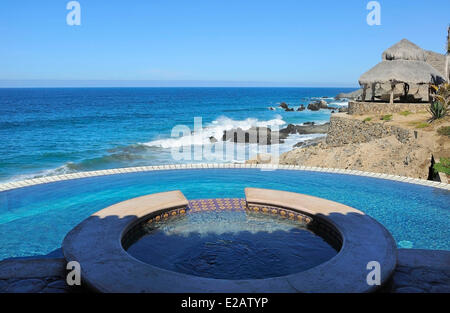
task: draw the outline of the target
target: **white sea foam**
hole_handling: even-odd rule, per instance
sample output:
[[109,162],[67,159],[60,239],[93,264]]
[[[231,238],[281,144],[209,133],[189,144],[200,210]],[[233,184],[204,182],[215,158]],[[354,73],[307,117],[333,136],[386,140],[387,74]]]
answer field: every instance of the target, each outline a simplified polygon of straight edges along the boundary
[[289,136],[289,137],[285,139],[283,144],[280,144],[279,150],[281,154],[292,150],[295,144],[309,140],[324,137],[327,135],[323,134],[308,134],[306,135],[294,134]]
[[[210,161],[221,162],[243,163],[249,159],[255,158],[258,153],[270,153],[274,152],[280,154],[292,150],[294,145],[300,142],[319,137],[324,136],[323,134],[314,134],[306,135],[292,134],[287,137],[282,144],[273,144],[269,146],[261,146],[257,144],[250,144],[227,142],[222,141],[223,131],[239,128],[247,130],[253,127],[269,127],[273,129],[277,127],[281,129],[286,123],[281,116],[278,116],[272,120],[262,121],[254,118],[250,118],[243,120],[235,120],[225,117],[219,118],[211,123],[206,125],[201,133],[196,133],[186,136],[175,138],[160,139],[141,144],[148,148],[160,148],[167,149],[193,146],[202,146],[203,153],[214,145],[210,140],[210,136],[220,141],[216,144],[222,145],[223,151],[234,151],[231,159],[221,158],[215,159]],[[62,175],[76,172],[90,168],[89,164],[84,164],[92,161],[88,159],[78,163],[69,162],[59,167],[28,174],[24,174],[13,177],[7,181],[16,181],[58,175]],[[152,164],[180,163],[174,160],[168,161],[166,160],[153,160]],[[106,155],[101,158],[106,163],[116,161],[110,155]],[[190,160],[189,163],[196,162],[196,160]],[[108,168],[108,164],[104,164],[104,168]],[[320,120],[315,123],[320,125]],[[138,150],[135,154],[140,155]],[[209,161],[209,160],[202,159],[201,161]],[[148,150],[141,153],[148,153]],[[186,161],[180,162],[185,164]]]
[[333,102],[329,103],[330,106],[345,107],[349,106],[348,105],[348,101],[341,101],[337,102]]
[[311,100],[335,100],[335,98],[333,97],[311,97]]
[[151,141],[142,145],[165,148],[170,148],[197,145],[206,145],[211,143],[210,137],[214,137],[216,140],[221,141],[223,136],[224,131],[239,128],[247,130],[253,127],[267,127],[271,128],[275,127],[279,127],[286,124],[280,115],[274,119],[266,121],[261,121],[255,118],[250,118],[243,120],[234,120],[227,117],[221,117],[209,124],[205,126],[201,132],[193,133],[189,135],[175,138],[160,139]]
[[52,169],[44,170],[34,173],[17,175],[6,181],[7,182],[21,181],[22,180],[33,179],[45,177],[49,176],[62,175],[68,174],[76,172],[77,171],[71,167],[75,163],[69,162],[59,167]]

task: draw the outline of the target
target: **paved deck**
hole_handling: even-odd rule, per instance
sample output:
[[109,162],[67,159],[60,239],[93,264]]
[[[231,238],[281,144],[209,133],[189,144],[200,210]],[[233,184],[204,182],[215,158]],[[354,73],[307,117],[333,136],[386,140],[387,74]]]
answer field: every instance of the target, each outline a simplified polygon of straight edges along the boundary
[[450,293],[450,251],[423,250],[407,249],[398,249],[398,262],[393,280],[393,284],[391,292],[398,293]]
[[[384,291],[394,293],[450,293],[450,251],[419,250],[411,249],[398,249],[398,264],[393,276],[393,280],[391,288]],[[59,293],[90,292],[86,288],[80,287],[70,287],[66,285],[65,280],[66,273],[65,269],[66,261],[62,258],[57,259],[44,259],[8,260],[0,262],[0,293],[9,293],[13,292],[20,293]]]
[[0,293],[75,293],[87,291],[80,287],[71,287],[66,284],[66,261],[62,258],[41,258],[37,259],[11,259],[0,262]]

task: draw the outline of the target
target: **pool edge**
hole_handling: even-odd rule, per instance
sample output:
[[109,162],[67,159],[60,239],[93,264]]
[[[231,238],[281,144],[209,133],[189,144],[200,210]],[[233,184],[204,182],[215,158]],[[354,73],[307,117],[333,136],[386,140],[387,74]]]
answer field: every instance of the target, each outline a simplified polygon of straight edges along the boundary
[[146,172],[164,170],[202,169],[244,169],[277,170],[289,170],[306,171],[348,175],[368,177],[400,182],[431,187],[446,190],[450,190],[450,184],[402,176],[386,174],[334,168],[311,167],[288,165],[281,165],[267,164],[269,165],[222,163],[195,163],[193,164],[177,164],[153,166],[133,167],[118,168],[105,170],[81,172],[30,179],[0,184],[0,193],[6,191],[37,185],[62,181],[93,177],[105,176],[130,173]]

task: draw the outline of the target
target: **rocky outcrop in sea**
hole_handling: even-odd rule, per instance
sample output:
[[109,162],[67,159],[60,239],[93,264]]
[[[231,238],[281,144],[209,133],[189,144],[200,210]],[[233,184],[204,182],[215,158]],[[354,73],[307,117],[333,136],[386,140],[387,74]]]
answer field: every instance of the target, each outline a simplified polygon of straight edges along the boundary
[[313,123],[306,125],[296,125],[290,124],[285,128],[280,130],[280,134],[284,136],[287,136],[291,134],[298,134],[302,135],[307,134],[326,134],[328,131],[330,123],[320,124],[321,125],[316,125]]
[[[290,135],[299,134],[297,135],[318,134],[327,134],[329,127],[329,123],[317,125],[312,122],[307,122],[306,125],[298,125],[290,124],[285,128],[278,131],[273,131],[267,127],[253,127],[247,130],[240,128],[233,129],[224,131],[222,138],[223,141],[238,143],[258,144],[269,145],[277,143],[283,143]],[[210,138],[210,142],[216,142],[214,138]]]
[[[270,145],[276,143],[271,140],[276,138],[276,134],[272,134],[271,128],[265,127],[253,127],[245,131],[241,128],[233,129],[224,131],[223,135],[222,140],[237,143],[260,144],[266,145]],[[283,138],[279,138],[278,143],[284,143]]]
[[358,89],[358,90],[348,93],[340,93],[334,98],[337,100],[346,99],[353,100],[357,100],[361,99],[363,91],[362,89]]
[[336,108],[328,106],[328,102],[324,100],[318,100],[320,101],[316,101],[311,103],[310,102],[307,108],[312,111],[319,111],[320,109],[324,109],[335,110]]

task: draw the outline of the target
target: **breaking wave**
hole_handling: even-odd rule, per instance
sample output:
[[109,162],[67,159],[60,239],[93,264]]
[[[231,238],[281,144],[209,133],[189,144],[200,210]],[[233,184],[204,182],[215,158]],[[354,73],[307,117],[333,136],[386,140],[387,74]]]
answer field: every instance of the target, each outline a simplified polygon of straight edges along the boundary
[[[234,120],[227,117],[221,117],[206,125],[201,132],[193,132],[184,136],[173,138],[158,139],[144,143],[140,143],[124,146],[119,146],[103,151],[98,151],[96,156],[87,157],[78,161],[68,162],[54,169],[43,170],[29,174],[23,174],[13,177],[12,181],[45,177],[49,176],[69,174],[77,172],[98,170],[124,167],[169,164],[180,163],[172,158],[171,153],[172,148],[179,148],[193,146],[211,146],[215,141],[222,142],[223,133],[226,131],[239,128],[247,130],[253,127],[270,127],[272,130],[281,129],[283,125],[287,124],[280,115],[271,120],[259,120],[255,118],[248,118],[244,120]],[[243,163],[247,160],[256,156],[260,152],[258,144],[245,144],[229,142],[225,142],[225,149],[235,149],[236,153],[236,158],[231,160],[215,160],[215,162],[222,162]],[[296,143],[307,140],[323,136],[319,134],[303,135],[294,134],[286,138],[282,144],[273,144],[272,146],[280,154],[291,150]],[[244,155],[246,158],[237,158],[238,155]],[[269,146],[269,150],[273,149]]]
[[155,140],[142,144],[151,147],[170,148],[194,145],[201,145],[210,144],[213,137],[216,141],[222,141],[224,131],[240,128],[244,130],[247,130],[253,127],[268,127],[270,128],[279,127],[286,124],[280,115],[274,119],[266,121],[261,121],[255,118],[248,118],[244,120],[234,120],[227,117],[221,117],[204,127],[202,131],[176,138],[171,138]]

